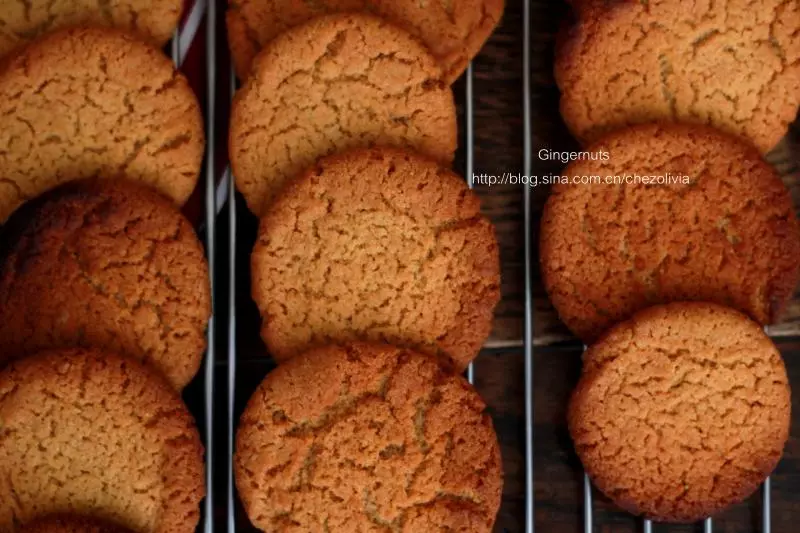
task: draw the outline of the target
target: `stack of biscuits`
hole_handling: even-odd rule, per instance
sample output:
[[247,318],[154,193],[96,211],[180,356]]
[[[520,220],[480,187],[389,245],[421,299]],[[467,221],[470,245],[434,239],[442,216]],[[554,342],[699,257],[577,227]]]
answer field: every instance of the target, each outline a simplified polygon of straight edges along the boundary
[[205,349],[205,331],[210,315],[210,287],[204,249],[180,208],[197,184],[205,142],[199,104],[187,81],[160,50],[179,22],[182,2],[174,0],[111,3],[47,2],[4,3],[0,19],[0,218],[3,227],[0,278],[0,531],[191,532],[197,527],[204,491],[202,445],[195,423],[180,395],[198,371]]
[[800,273],[800,231],[789,191],[763,157],[786,133],[800,106],[800,3],[765,0],[755,8],[746,0],[699,4],[690,0],[613,1],[575,0],[576,22],[564,31],[557,50],[556,69],[564,120],[586,151],[565,169],[565,176],[596,176],[592,183],[555,185],[543,214],[540,245],[542,277],[551,300],[565,324],[586,344],[583,373],[569,405],[568,422],[577,453],[594,484],[623,509],[657,521],[688,522],[703,519],[747,498],[776,467],[789,434],[791,400],[788,379],[781,356],[762,328],[778,320],[794,292]]
[[238,427],[235,460],[236,486],[252,524],[263,531],[465,531],[492,532],[502,493],[502,467],[497,439],[483,400],[460,374],[476,356],[490,332],[494,309],[499,299],[499,253],[493,225],[481,214],[479,199],[449,167],[456,147],[456,114],[451,86],[490,34],[502,13],[501,0],[430,3],[379,1],[266,2],[239,0],[229,3],[228,36],[241,85],[234,98],[228,148],[237,188],[261,223],[251,259],[252,295],[262,316],[262,339],[279,366],[265,378],[247,405]]

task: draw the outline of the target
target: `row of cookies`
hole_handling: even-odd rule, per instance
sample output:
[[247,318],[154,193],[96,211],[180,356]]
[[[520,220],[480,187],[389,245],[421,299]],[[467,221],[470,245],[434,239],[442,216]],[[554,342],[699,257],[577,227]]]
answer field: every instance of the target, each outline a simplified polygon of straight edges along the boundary
[[459,373],[477,354],[490,331],[494,308],[499,298],[499,251],[491,223],[480,212],[479,201],[460,177],[426,157],[395,148],[381,147],[346,151],[323,158],[284,187],[261,218],[258,237],[251,259],[252,293],[262,317],[262,338],[280,366],[265,378],[240,419],[236,451],[236,485],[252,524],[265,531],[280,530],[291,522],[305,530],[356,531],[376,522],[407,531],[428,531],[432,526],[491,532],[499,505],[503,477],[498,444],[484,402]]
[[629,172],[651,177],[676,164],[687,181],[653,184],[629,182],[555,186],[542,218],[540,252],[542,275],[551,300],[564,322],[589,345],[584,355],[583,372],[568,408],[568,422],[576,451],[594,484],[623,509],[650,519],[669,522],[689,522],[711,516],[751,495],[776,466],[789,435],[791,399],[784,361],[761,327],[777,319],[794,292],[800,272],[800,232],[788,189],[754,147],[728,134],[696,125],[660,124],[639,126],[612,133],[591,148],[610,152],[610,161],[578,161],[566,168],[569,175],[620,176]]
[[14,214],[3,229],[3,258],[0,267],[0,412],[0,529],[11,532],[40,520],[102,520],[96,526],[104,531],[122,528],[134,531],[193,531],[199,521],[204,488],[203,446],[194,421],[181,396],[181,388],[197,374],[205,349],[205,331],[210,314],[209,277],[203,249],[188,221],[171,201],[146,186],[123,180],[100,179],[67,183],[28,203]]
[[[241,418],[237,437],[236,482],[245,508],[254,525],[265,531],[280,530],[286,523],[301,524],[303,530],[354,531],[373,523],[392,524],[407,531],[429,530],[434,524],[490,532],[499,506],[502,475],[498,444],[482,400],[459,373],[475,357],[489,333],[499,293],[498,249],[493,227],[480,213],[479,201],[463,179],[426,157],[390,147],[351,150],[325,157],[283,187],[260,221],[258,239],[251,257],[252,294],[262,316],[262,338],[280,366],[265,378]],[[469,503],[453,499],[458,495],[470,494]],[[303,467],[313,458],[313,468]]]
[[154,5],[130,10],[112,6],[87,8],[77,3],[39,5],[33,1],[22,18],[12,9],[0,14],[12,27],[46,17],[47,23],[13,34],[35,37],[31,42],[9,49],[0,65],[0,147],[2,246],[0,276],[0,479],[0,530],[9,531],[193,531],[199,521],[204,488],[203,447],[195,423],[179,393],[199,370],[205,348],[205,331],[210,315],[210,288],[205,254],[192,226],[179,209],[197,183],[204,146],[203,127],[198,103],[186,80],[153,44],[162,45],[177,21],[181,6]]
[[[251,256],[251,291],[262,318],[262,339],[279,365],[260,385],[240,418],[235,452],[235,477],[239,495],[253,524],[263,531],[357,531],[378,527],[407,532],[440,529],[491,532],[500,503],[502,468],[498,443],[484,403],[460,373],[472,361],[488,336],[499,295],[499,255],[494,229],[463,179],[448,169],[456,147],[456,112],[449,83],[463,68],[468,58],[449,55],[446,29],[427,27],[421,18],[426,9],[411,6],[403,14],[419,20],[423,31],[437,30],[438,49],[397,25],[390,13],[403,13],[404,3],[375,3],[375,13],[330,14],[312,18],[314,8],[307,3],[293,19],[267,18],[268,7],[254,2],[236,2],[229,8],[229,37],[239,73],[249,72],[233,103],[228,147],[234,176],[250,210],[260,218],[257,242]],[[244,24],[264,42],[244,39]],[[254,45],[263,45],[248,68]]]
[[800,234],[790,194],[773,168],[761,158],[785,134],[800,105],[800,65],[792,59],[800,53],[800,10],[796,3],[782,3],[753,14],[744,1],[699,6],[679,0],[610,4],[588,0],[573,3],[578,19],[562,36],[556,58],[556,78],[562,92],[561,109],[565,122],[590,153],[608,153],[607,159],[575,161],[563,172],[567,176],[589,176],[591,185],[556,185],[545,209],[540,242],[542,274],[549,296],[564,322],[590,346],[584,354],[584,370],[569,406],[569,425],[578,455],[594,484],[625,510],[656,520],[686,522],[702,519],[748,497],[777,465],[789,433],[791,397],[783,361],[761,326],[776,321],[795,290],[800,272]]

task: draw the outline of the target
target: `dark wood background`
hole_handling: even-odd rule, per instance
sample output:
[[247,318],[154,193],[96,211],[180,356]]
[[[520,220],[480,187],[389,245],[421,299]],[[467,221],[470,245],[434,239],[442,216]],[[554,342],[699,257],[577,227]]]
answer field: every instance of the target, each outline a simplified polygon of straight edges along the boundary
[[[495,532],[524,532],[525,506],[525,464],[523,316],[524,312],[523,186],[477,186],[485,212],[496,223],[503,267],[502,298],[491,337],[475,364],[476,387],[488,403],[502,447],[505,473],[504,499]],[[534,357],[535,469],[536,531],[551,533],[582,532],[582,470],[572,448],[564,420],[566,401],[579,376],[581,347],[559,321],[534,274]],[[475,173],[497,174],[523,172],[523,0],[508,0],[504,21],[474,63]],[[570,13],[564,4],[555,0],[534,0],[531,7],[532,59],[533,149],[573,150],[576,146],[558,116],[558,92],[552,77],[553,47],[558,24]],[[256,222],[237,196],[237,314],[238,325],[237,346],[238,376],[235,393],[237,418],[258,383],[273,366],[258,335],[259,318],[249,295],[249,254],[255,239]],[[786,454],[773,479],[773,533],[798,531],[791,520],[800,520],[800,420],[796,420]],[[792,383],[800,383],[800,342],[791,336],[800,334],[800,298],[791,303],[787,320],[772,329],[787,360]],[[725,513],[716,519],[714,532],[760,532],[761,507],[760,494]],[[769,159],[781,170],[799,203],[800,193],[797,159],[791,154],[800,154],[800,128],[796,128]],[[642,531],[641,521],[617,511],[598,494],[595,501],[595,530],[607,533]],[[219,353],[224,355],[219,363],[217,398],[226,398],[225,334],[227,295],[223,289],[218,293]],[[225,525],[224,483],[225,427],[218,424],[216,463],[219,475],[217,525]],[[218,226],[218,287],[227,288],[227,224],[225,210]],[[464,120],[465,82],[460,79],[454,86],[461,116],[462,141],[455,168],[465,172]],[[534,234],[548,192],[546,188],[532,189]],[[562,164],[534,160],[534,174],[558,172]],[[656,526],[655,531],[702,532],[702,526]],[[249,531],[252,527],[239,507],[236,516],[240,529]],[[225,419],[225,404],[217,401],[217,421]],[[795,418],[800,417],[800,409],[794,408]]]

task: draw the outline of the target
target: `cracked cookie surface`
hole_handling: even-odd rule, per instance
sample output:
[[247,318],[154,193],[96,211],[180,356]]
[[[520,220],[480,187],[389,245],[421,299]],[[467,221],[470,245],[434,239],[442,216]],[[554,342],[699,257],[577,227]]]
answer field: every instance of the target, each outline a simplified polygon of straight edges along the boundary
[[429,48],[443,70],[443,79],[450,84],[458,78],[489,37],[500,20],[504,9],[504,0],[436,0],[428,2],[420,2],[416,0],[323,0],[305,2],[294,0],[230,0],[226,16],[229,43],[237,74],[242,79],[246,78],[253,59],[262,47],[284,31],[316,17],[338,12],[357,11],[366,11],[386,19],[417,37]]
[[62,513],[92,516],[137,531],[164,533],[193,532],[199,521],[199,505],[204,495],[203,466],[203,449],[193,420],[177,393],[155,372],[130,359],[100,352],[72,349],[43,352],[10,364],[0,374],[0,531],[13,531],[43,516]]
[[262,335],[273,357],[282,362],[314,346],[354,340],[382,341],[426,352],[462,370],[476,356],[491,329],[494,308],[499,300],[499,252],[492,224],[480,214],[480,201],[459,176],[427,159],[395,149],[359,149],[321,159],[317,166],[290,184],[261,220],[258,239],[251,258],[252,294],[262,316]]
[[364,14],[340,14],[318,18],[289,30],[270,42],[255,59],[251,76],[234,97],[229,137],[229,151],[238,189],[242,192],[251,211],[260,217],[285,182],[312,166],[319,157],[349,148],[383,145],[412,148],[444,163],[451,162],[456,146],[457,124],[452,92],[441,80],[441,71],[426,49],[406,33],[377,18]]
[[789,434],[791,400],[787,375],[779,352],[758,324],[737,312],[721,306],[699,303],[677,303],[648,309],[616,327],[586,351],[587,366],[572,397],[568,412],[569,428],[578,454],[594,484],[625,510],[660,521],[693,522],[712,515],[752,494],[777,465]]
[[800,98],[800,4],[797,0],[730,0],[722,3],[696,0],[652,0],[645,2],[618,0],[609,5],[605,2],[582,2],[579,22],[564,36],[557,52],[556,79],[562,92],[561,111],[570,129],[583,142],[592,142],[605,133],[629,124],[666,120],[706,124],[750,140],[764,153],[772,149],[785,134],[797,115]]
[[162,52],[116,30],[94,28],[64,30],[49,34],[30,44],[0,69],[0,192],[0,223],[4,222],[19,205],[66,181],[92,177],[113,178],[122,177],[146,183],[182,205],[196,186],[204,149],[203,123],[198,103],[187,81]]
[[0,58],[45,33],[68,27],[83,26],[92,26],[115,27],[133,34],[157,47],[163,46],[171,37],[179,21],[183,5],[182,0],[116,0],[112,2],[107,0],[0,0]]
[[540,240],[541,273],[547,293],[565,324],[585,342],[591,342],[612,325],[650,305],[677,300],[705,300],[736,307],[764,325],[776,320],[792,295],[800,274],[800,232],[789,192],[776,173],[750,145],[708,128],[688,125],[666,124],[637,126],[611,134],[588,149],[609,152],[609,161],[575,161],[562,173],[569,176],[662,175],[689,175],[690,184],[674,183],[666,185],[624,184],[561,184],[554,186],[543,212]]
[[502,467],[498,442],[483,401],[465,379],[444,370],[432,358],[390,346],[358,343],[341,347],[332,346],[315,349],[270,372],[252,396],[239,422],[234,463],[237,486],[252,524],[265,531],[326,531],[330,533],[453,531],[475,533],[490,532],[499,507],[502,487]]
[[117,180],[92,180],[66,184],[19,212],[20,230],[15,229],[17,217],[12,217],[8,247],[0,271],[0,361],[48,348],[79,346],[102,348],[143,360],[157,368],[177,390],[183,388],[195,375],[201,363],[206,344],[205,331],[210,314],[210,292],[207,265],[202,247],[191,226],[170,201],[139,184]]
[[19,531],[22,533],[132,533],[126,528],[90,517],[75,515],[65,515],[53,515],[42,518],[37,518],[32,522],[23,526]]

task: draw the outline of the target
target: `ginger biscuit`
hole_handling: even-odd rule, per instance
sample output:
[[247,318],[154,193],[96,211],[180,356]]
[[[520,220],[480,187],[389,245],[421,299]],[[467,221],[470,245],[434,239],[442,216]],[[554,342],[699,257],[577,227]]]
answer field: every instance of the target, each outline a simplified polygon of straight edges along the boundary
[[[800,271],[800,234],[790,195],[777,174],[751,145],[713,129],[694,125],[659,124],[637,126],[611,134],[589,148],[590,152],[608,152],[608,161],[574,160],[563,173],[568,176],[599,176],[600,183],[554,185],[542,218],[540,249],[541,271],[545,287],[563,322],[585,342],[593,342],[606,328],[653,304],[679,300],[710,301],[734,307],[764,325],[776,320],[793,294]],[[635,181],[635,175],[652,177],[652,182]],[[616,183],[606,184],[606,177],[619,177]]]
[[432,358],[391,346],[359,344],[322,347],[298,357],[269,374],[251,398],[241,418],[237,434],[234,470],[237,487],[246,511],[254,525],[264,531],[324,531],[335,533],[378,530],[411,533],[446,530],[490,533],[501,501],[502,467],[499,446],[484,402],[463,377],[447,372]]
[[434,355],[462,370],[477,354],[491,330],[494,308],[499,300],[499,253],[493,226],[480,212],[479,200],[460,177],[432,161],[394,148],[358,149],[325,158],[286,188],[261,220],[258,239],[251,258],[252,294],[262,316],[262,335],[271,353],[280,363],[314,346],[356,340],[388,342]]
[[251,75],[233,101],[229,140],[231,162],[237,185],[252,212],[260,216],[285,182],[315,163],[319,157],[349,148],[386,145],[412,148],[445,163],[451,162],[456,147],[457,127],[452,91],[441,80],[441,71],[426,49],[405,32],[380,19],[364,14],[339,14],[318,18],[289,30],[270,42],[255,59]]
[[131,533],[130,531],[122,527],[91,517],[72,515],[50,515],[50,516],[39,518],[30,523],[25,525],[19,530],[23,533]]
[[5,1],[0,8],[0,58],[45,33],[68,27],[83,26],[113,27],[124,30],[157,47],[161,47],[169,40],[178,24],[184,3],[180,0],[116,0],[112,3],[99,0],[75,0],[56,2],[49,0],[30,0],[25,2]]
[[0,375],[0,531],[17,531],[22,525],[44,516],[63,513],[88,516],[132,530],[159,533],[194,532],[199,520],[199,505],[204,495],[203,450],[194,421],[178,395],[157,373],[133,360],[100,352],[71,349],[42,352],[9,364]]
[[177,390],[183,388],[198,371],[206,345],[205,331],[210,314],[210,291],[207,265],[202,246],[189,223],[169,200],[139,184],[117,180],[94,180],[66,184],[19,212],[24,220],[19,231],[15,229],[17,217],[12,218],[8,248],[0,270],[0,361],[48,348],[82,346],[106,349],[143,360],[157,368]]
[[463,73],[471,59],[476,56],[499,22],[504,9],[504,0],[466,0],[421,2],[409,0],[326,0],[311,2],[299,2],[295,0],[229,0],[227,16],[228,39],[236,71],[241,80],[246,78],[253,60],[260,49],[281,33],[316,17],[338,12],[357,11],[369,12],[381,17],[400,27],[421,40],[435,57],[443,72],[443,79],[448,83],[452,83]]
[[700,2],[696,0],[648,0],[650,1],[581,2],[579,21],[567,33],[557,51],[556,79],[562,92],[561,110],[568,127],[583,142],[593,142],[607,132],[632,124],[667,120],[710,125],[751,141],[764,153],[772,149],[785,134],[797,115],[800,97],[800,4],[795,0],[762,0],[755,10],[750,0],[732,0],[724,2]]
[[777,465],[789,434],[791,401],[787,375],[779,352],[758,324],[730,308],[704,303],[675,303],[643,310],[628,321],[618,325],[587,350],[588,365],[572,397],[568,411],[569,428],[578,454],[594,485],[626,511],[660,521],[693,522],[712,515],[750,496]]
[[66,181],[92,177],[112,178],[123,177],[146,183],[182,205],[196,186],[204,149],[203,122],[198,103],[187,81],[162,52],[119,31],[106,28],[64,30],[49,34],[30,44],[0,68],[0,114],[3,126],[0,130],[0,223],[4,222],[19,205]]

